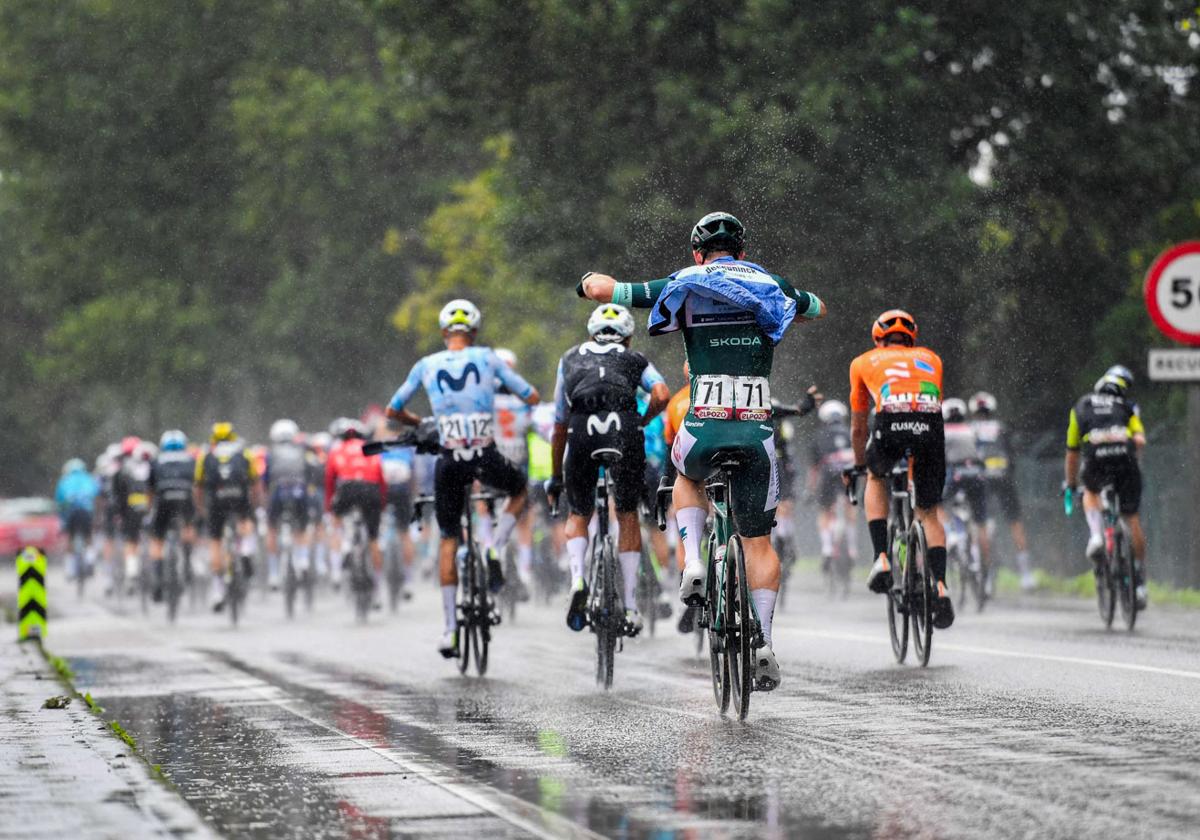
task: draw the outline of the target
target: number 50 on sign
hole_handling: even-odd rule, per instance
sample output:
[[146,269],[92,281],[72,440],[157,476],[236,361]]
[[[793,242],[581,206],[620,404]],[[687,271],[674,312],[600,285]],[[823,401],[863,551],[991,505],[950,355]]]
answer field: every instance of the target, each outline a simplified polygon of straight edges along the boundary
[[1200,346],[1200,242],[1187,242],[1175,246],[1162,253],[1154,262],[1148,272],[1144,292],[1145,304],[1152,319],[1160,331],[1169,338],[1185,344]]

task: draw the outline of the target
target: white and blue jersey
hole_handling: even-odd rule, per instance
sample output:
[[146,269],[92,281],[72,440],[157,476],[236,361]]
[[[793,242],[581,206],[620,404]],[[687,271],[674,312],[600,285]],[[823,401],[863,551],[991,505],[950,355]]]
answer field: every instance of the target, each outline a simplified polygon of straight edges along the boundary
[[441,445],[447,449],[486,447],[493,442],[494,408],[497,380],[522,400],[528,399],[534,389],[527,381],[509,367],[489,347],[470,347],[460,350],[446,350],[424,357],[414,365],[407,378],[390,401],[389,407],[397,411],[402,410],[422,386],[428,396],[433,414],[437,418]]

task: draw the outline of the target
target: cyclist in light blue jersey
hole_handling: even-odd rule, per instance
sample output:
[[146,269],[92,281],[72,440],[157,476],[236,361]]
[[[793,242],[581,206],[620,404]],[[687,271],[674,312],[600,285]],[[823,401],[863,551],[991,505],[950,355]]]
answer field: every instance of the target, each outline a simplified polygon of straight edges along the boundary
[[[99,483],[87,470],[85,463],[81,459],[73,458],[64,464],[61,477],[56,487],[55,499],[64,531],[70,540],[71,550],[68,575],[71,579],[90,574],[90,561],[86,547],[91,537],[95,503],[100,491]],[[77,556],[75,550],[77,543],[86,548]]]
[[447,349],[418,360],[388,405],[387,419],[418,426],[421,418],[405,407],[420,388],[424,388],[436,419],[442,452],[435,471],[435,512],[440,532],[439,563],[446,625],[439,650],[447,659],[457,655],[457,621],[455,603],[458,579],[456,557],[461,534],[461,519],[470,486],[475,479],[507,496],[509,501],[499,518],[487,548],[489,587],[495,593],[504,584],[497,550],[505,546],[526,503],[527,485],[525,474],[507,461],[499,452],[494,441],[494,402],[498,382],[529,405],[539,402],[538,391],[499,358],[492,349],[474,345],[481,315],[472,302],[459,299],[446,304],[438,318]]

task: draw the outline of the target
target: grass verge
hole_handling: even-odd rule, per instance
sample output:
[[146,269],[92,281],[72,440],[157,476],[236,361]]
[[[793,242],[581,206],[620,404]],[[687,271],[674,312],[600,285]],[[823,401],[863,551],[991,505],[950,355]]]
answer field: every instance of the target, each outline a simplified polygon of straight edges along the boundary
[[[1062,577],[1039,570],[1035,570],[1037,585],[1036,593],[1090,599],[1096,598],[1094,575],[1089,571],[1070,577]],[[1148,596],[1150,604],[1166,604],[1190,608],[1200,608],[1200,589],[1175,587],[1150,580],[1148,584]],[[997,591],[1003,594],[1012,595],[1022,594],[1019,577],[1015,572],[1007,569],[1000,569],[996,582]]]

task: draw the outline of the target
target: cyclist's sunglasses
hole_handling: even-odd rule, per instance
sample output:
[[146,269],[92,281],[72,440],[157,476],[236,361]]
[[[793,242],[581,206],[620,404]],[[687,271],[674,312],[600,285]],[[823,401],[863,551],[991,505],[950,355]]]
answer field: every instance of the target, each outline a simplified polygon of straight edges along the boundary
[[879,324],[886,329],[899,324],[909,331],[915,331],[916,327],[915,322],[910,319],[897,316],[887,320],[880,320]]

